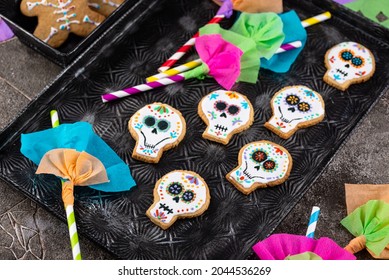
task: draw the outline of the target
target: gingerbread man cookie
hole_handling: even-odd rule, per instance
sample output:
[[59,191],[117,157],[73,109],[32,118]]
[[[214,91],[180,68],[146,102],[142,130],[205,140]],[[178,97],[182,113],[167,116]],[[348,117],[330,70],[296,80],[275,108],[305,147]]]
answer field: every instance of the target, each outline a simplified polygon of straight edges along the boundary
[[372,77],[375,71],[375,60],[371,51],[362,45],[355,42],[343,42],[333,47],[325,53],[325,64],[327,71],[322,79],[330,85],[343,91],[344,91],[352,84],[365,82]]
[[166,104],[160,103],[153,103],[145,106],[139,110],[130,118],[128,126],[130,132],[132,136],[137,142],[133,151],[132,157],[150,163],[158,163],[164,151],[172,148],[178,145],[184,137],[186,132],[186,123],[180,112],[174,108]]
[[125,0],[89,0],[89,5],[92,9],[93,10],[107,17],[121,5],[124,1]]
[[20,8],[23,14],[30,17],[37,16],[38,18],[38,25],[34,31],[34,35],[46,43],[55,48],[56,48],[66,41],[70,33],[73,33],[84,38],[97,27],[105,18],[105,17],[93,11],[89,8],[87,0],[22,0]]
[[153,222],[164,230],[168,228],[179,218],[191,218],[200,215],[206,211],[210,202],[210,193],[207,185],[203,178],[194,172],[182,170],[175,170],[162,177],[156,184],[154,190],[154,202],[147,211],[146,214],[151,220]]
[[288,151],[283,147],[272,142],[263,140],[246,144],[240,151],[238,157],[239,165],[229,173],[226,176],[227,180],[231,182],[238,190],[247,195],[258,188],[273,186],[281,184],[286,181],[292,168],[292,158]]

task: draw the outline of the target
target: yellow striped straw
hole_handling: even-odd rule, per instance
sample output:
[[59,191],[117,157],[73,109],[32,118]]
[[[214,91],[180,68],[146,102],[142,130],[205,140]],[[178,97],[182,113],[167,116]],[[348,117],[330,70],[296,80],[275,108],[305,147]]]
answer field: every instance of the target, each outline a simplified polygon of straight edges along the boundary
[[147,82],[151,82],[164,78],[176,75],[183,72],[187,71],[194,68],[198,66],[203,63],[202,62],[201,59],[198,59],[191,61],[177,67],[173,68],[161,73],[151,76],[147,78],[146,79]]
[[302,26],[305,28],[312,25],[322,22],[331,18],[331,13],[328,11],[310,18],[306,19],[301,22]]

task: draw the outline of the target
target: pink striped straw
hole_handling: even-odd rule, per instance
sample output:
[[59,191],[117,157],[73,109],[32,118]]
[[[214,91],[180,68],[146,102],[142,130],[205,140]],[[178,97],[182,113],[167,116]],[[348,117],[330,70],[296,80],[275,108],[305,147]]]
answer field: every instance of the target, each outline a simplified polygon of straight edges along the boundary
[[102,99],[103,103],[105,103],[117,100],[121,98],[136,94],[142,92],[161,87],[171,84],[183,81],[186,79],[184,75],[185,74],[179,74],[172,76],[168,77],[155,81],[139,85],[114,92],[102,95]]
[[[158,68],[158,72],[163,72],[169,69],[181,58],[188,52],[195,43],[195,39],[199,36],[199,32],[198,32],[194,35],[193,35],[191,39],[190,39],[175,53],[164,63]],[[218,23],[223,19],[225,18],[225,14],[219,14],[221,15],[216,15],[206,24],[211,24]]]

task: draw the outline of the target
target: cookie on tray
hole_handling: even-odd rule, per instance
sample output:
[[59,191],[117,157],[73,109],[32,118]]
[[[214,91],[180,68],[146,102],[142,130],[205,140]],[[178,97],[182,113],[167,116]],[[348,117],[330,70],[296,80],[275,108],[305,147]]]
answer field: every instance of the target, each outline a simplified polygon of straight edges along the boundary
[[238,190],[247,195],[259,188],[269,187],[281,184],[287,180],[290,174],[292,167],[292,158],[288,151],[284,147],[269,141],[261,140],[263,141],[251,142],[242,147],[238,156],[238,166],[226,175],[226,179],[234,185]]
[[136,144],[132,154],[132,157],[139,160],[151,163],[158,163],[164,151],[172,148],[178,145],[184,137],[186,133],[186,121],[178,110],[166,104],[156,102],[156,103],[146,105],[135,113],[130,119],[128,125],[129,130],[132,136],[136,140]]
[[221,143],[225,145],[228,144],[232,136],[247,129],[252,125],[254,118],[254,109],[247,97],[242,94],[233,91],[217,90],[206,95],[200,102],[198,106],[198,113],[202,119],[207,125],[207,127],[202,136],[206,139]]
[[210,195],[208,187],[203,178],[195,172],[182,170],[175,170],[163,176],[156,184],[154,190],[154,202],[147,211],[146,214],[151,220],[151,221],[165,230],[171,226],[177,219],[186,218],[190,218],[198,216],[204,213],[208,208],[210,201]]
[[105,18],[104,16],[91,10],[88,5],[88,0],[22,0],[20,5],[21,11],[24,15],[31,17],[38,16],[38,25],[34,32],[35,36],[54,48],[61,46],[67,39],[70,33],[73,33],[79,36],[84,37],[88,36]]
[[299,129],[312,126],[322,121],[325,115],[325,107],[324,102],[320,94],[305,86],[298,85],[300,86],[291,86],[283,88],[274,95],[271,101],[272,116],[269,121],[264,124],[264,126],[285,140],[290,137]]
[[119,7],[125,0],[89,0],[89,5],[92,9],[93,10],[107,17]]
[[336,45],[326,52],[324,61],[327,71],[322,79],[330,85],[345,92],[351,84],[361,83],[370,79],[373,75],[375,71],[375,60],[371,51],[361,44],[354,42],[343,42]]

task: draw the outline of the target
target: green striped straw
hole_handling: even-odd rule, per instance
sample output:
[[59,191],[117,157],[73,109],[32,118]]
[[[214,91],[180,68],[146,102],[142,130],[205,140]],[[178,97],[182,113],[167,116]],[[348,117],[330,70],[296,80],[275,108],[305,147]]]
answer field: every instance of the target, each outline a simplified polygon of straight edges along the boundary
[[[74,213],[74,209],[73,205],[68,205],[66,206],[65,207],[66,213],[69,232],[71,246],[72,248],[73,259],[76,260],[82,260],[81,255],[78,236],[76,222]],[[58,114],[56,110],[52,110],[50,113],[51,120],[52,124],[53,129],[54,128],[60,125],[59,120]]]

